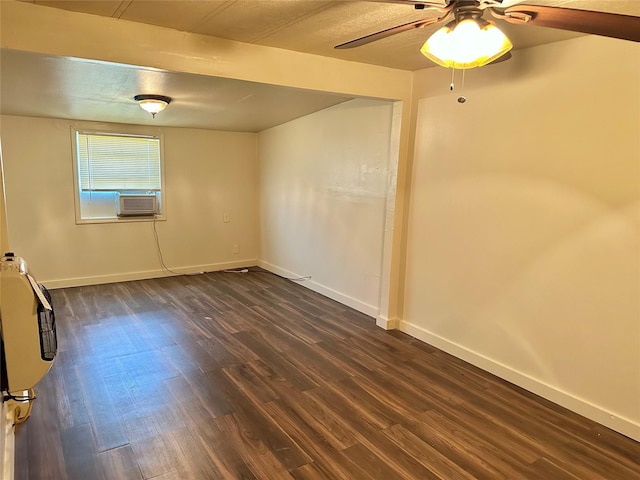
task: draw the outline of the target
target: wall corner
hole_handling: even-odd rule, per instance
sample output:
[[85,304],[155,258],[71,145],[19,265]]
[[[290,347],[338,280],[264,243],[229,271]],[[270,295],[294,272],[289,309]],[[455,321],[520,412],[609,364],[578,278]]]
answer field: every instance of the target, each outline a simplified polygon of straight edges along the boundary
[[381,328],[385,330],[393,330],[398,329],[401,321],[397,318],[390,319],[384,316],[380,315],[376,319],[376,325]]

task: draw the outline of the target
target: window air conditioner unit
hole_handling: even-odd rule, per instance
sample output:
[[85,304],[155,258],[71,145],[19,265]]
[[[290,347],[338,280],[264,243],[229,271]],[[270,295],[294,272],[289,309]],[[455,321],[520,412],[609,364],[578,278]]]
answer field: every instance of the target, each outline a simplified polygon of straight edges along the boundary
[[151,216],[157,214],[157,197],[153,194],[119,194],[117,200],[117,216],[121,217],[126,216]]

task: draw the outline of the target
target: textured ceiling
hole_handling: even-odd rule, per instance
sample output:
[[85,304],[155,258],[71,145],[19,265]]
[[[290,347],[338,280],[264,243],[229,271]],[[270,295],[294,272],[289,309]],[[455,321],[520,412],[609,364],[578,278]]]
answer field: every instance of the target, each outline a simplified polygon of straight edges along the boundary
[[[149,24],[243,42],[263,45],[408,70],[416,70],[429,67],[431,63],[418,53],[418,48],[435,27],[406,32],[359,48],[339,51],[332,48],[337,44],[387,28],[414,20],[437,15],[435,10],[416,10],[410,5],[380,2],[296,0],[223,0],[213,1],[199,0],[115,0],[73,1],[23,0],[30,3]],[[569,38],[576,34],[532,27],[522,28],[505,27],[517,48]],[[630,3],[625,0],[616,0],[618,10],[619,4]],[[589,6],[591,2],[570,2]]]
[[[244,131],[258,131],[346,100],[347,97],[267,85],[77,59],[61,58],[2,50],[2,114],[49,116],[130,123],[149,123],[135,104],[119,105],[116,99],[129,98],[143,90],[167,91],[167,86],[194,102],[172,106],[156,118],[156,124]],[[149,24],[232,40],[412,71],[435,66],[418,52],[422,43],[437,27],[411,30],[355,49],[334,50],[335,45],[381,30],[437,14],[432,10],[416,10],[410,5],[380,1],[254,0],[105,0],[65,1],[21,0],[28,3]],[[579,34],[557,30],[499,23],[515,45],[515,56],[518,49],[571,38]],[[640,0],[526,0],[528,4],[560,6],[621,13],[640,16]],[[524,1],[504,0],[504,6]]]
[[[334,50],[335,45],[381,30],[422,18],[437,16],[437,10],[416,10],[410,5],[380,1],[258,0],[114,0],[74,1],[22,0],[31,3],[165,27],[238,41],[408,70],[416,70],[433,66],[417,51],[425,39],[439,27],[434,26],[402,33],[359,48],[344,50]],[[559,6],[622,13],[640,16],[640,0],[504,0],[503,5],[519,3]],[[576,37],[575,33],[535,27],[510,25],[498,22],[511,39],[516,49]]]

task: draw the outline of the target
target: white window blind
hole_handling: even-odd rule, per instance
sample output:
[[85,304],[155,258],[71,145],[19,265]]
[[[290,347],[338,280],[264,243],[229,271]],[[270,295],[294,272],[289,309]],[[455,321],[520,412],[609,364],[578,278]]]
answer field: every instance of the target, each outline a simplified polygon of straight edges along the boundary
[[76,132],[78,171],[79,186],[81,191],[161,191],[161,177],[160,142],[159,137],[100,133]]

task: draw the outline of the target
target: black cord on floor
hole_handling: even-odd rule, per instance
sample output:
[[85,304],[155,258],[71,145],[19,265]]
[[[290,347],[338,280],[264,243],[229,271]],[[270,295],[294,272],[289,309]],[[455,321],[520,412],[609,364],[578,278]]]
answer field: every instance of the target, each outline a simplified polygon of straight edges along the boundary
[[[163,257],[160,245],[159,238],[156,226],[156,222],[157,216],[154,214],[152,223],[155,242],[160,264],[163,270],[164,271],[176,275],[200,275],[206,272],[188,273],[183,273],[175,271],[166,266]],[[225,273],[261,273],[270,274],[287,280],[299,282],[309,280],[313,277],[309,276],[295,277],[285,277],[269,271],[268,270],[243,268],[244,269],[235,269],[221,270]]]
[[154,215],[152,224],[153,226],[153,230],[157,252],[158,253],[159,261],[163,271],[176,275],[200,275],[206,272],[184,273],[175,271],[166,266],[163,257],[161,250],[158,234],[156,227],[156,223],[157,215]]
[[222,270],[222,272],[227,273],[260,273],[273,275],[278,277],[284,279],[292,281],[304,281],[309,280],[313,277],[311,275],[307,276],[297,277],[286,277],[267,270],[259,269],[244,268],[242,269],[238,269]]

